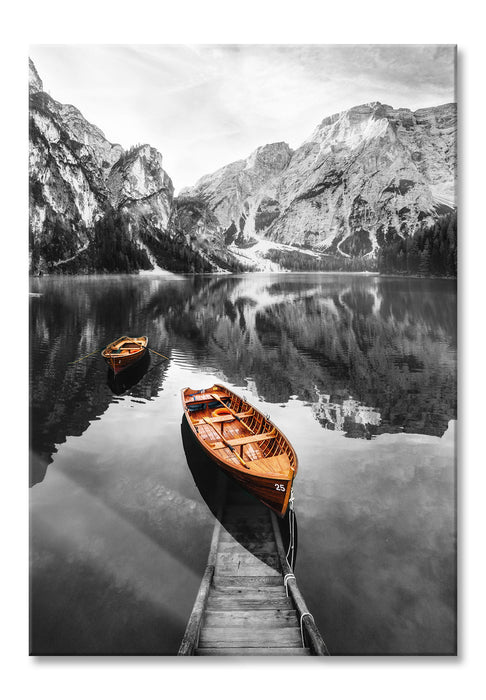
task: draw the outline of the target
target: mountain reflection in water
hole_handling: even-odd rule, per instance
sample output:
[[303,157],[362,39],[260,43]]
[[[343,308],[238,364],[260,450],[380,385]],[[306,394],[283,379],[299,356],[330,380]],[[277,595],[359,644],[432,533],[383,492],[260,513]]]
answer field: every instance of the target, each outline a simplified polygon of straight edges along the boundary
[[[332,654],[455,653],[455,523],[454,422],[456,415],[456,290],[454,281],[381,278],[377,276],[310,274],[192,276],[108,276],[32,279],[30,302],[30,407],[32,651],[37,654],[60,653],[176,653],[203,573],[214,520],[214,509],[181,440],[181,388],[224,383],[265,411],[294,444],[300,463],[295,488],[299,532],[298,583]],[[148,366],[114,384],[98,351],[123,334],[149,336],[149,346],[170,360],[151,355]],[[69,363],[96,350],[95,354],[75,364]]]
[[[310,404],[315,417],[325,429],[343,431],[346,436],[367,438],[382,433],[407,432],[441,436],[456,413],[456,365],[455,282],[443,280],[382,279],[377,277],[299,275],[279,276],[247,275],[243,276],[200,276],[178,280],[130,277],[32,280],[32,289],[43,296],[31,298],[31,439],[33,482],[41,479],[57,445],[69,435],[81,435],[91,421],[103,415],[113,398],[99,376],[106,369],[96,355],[72,366],[68,363],[105,344],[122,332],[148,334],[151,347],[166,354],[184,354],[184,361],[200,369],[213,369],[237,386],[244,386],[269,403],[287,403],[292,396]],[[162,388],[166,364],[161,363],[133,388],[133,395],[149,400]]]

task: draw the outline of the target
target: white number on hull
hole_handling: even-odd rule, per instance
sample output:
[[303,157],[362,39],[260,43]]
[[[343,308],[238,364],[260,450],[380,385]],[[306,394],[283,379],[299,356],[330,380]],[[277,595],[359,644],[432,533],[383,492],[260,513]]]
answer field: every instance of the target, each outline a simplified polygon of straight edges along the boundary
[[285,491],[285,489],[284,485],[275,483],[275,487],[277,491]]

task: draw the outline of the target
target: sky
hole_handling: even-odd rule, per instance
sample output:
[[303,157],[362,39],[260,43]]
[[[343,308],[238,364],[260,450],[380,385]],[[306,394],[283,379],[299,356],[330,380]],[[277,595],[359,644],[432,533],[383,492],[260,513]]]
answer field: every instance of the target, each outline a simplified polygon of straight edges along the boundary
[[47,92],[57,101],[75,105],[86,119],[100,128],[110,142],[120,144],[126,149],[135,144],[148,143],[162,152],[164,168],[172,179],[176,190],[192,185],[202,176],[238,159],[245,158],[260,145],[284,140],[293,148],[298,147],[325,117],[356,105],[376,101],[413,110],[455,101],[455,49],[453,45],[310,45],[147,45],[38,45],[29,46],[29,52]]

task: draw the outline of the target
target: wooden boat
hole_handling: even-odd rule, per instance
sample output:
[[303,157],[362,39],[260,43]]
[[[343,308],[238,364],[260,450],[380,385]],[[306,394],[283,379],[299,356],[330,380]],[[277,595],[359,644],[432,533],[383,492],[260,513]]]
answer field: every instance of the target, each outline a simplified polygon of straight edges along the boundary
[[148,342],[147,336],[133,337],[123,336],[109,344],[101,353],[102,356],[113,371],[115,375],[132,366],[144,357],[147,350]]
[[292,484],[298,469],[297,457],[291,444],[281,431],[265,416],[252,405],[227,388],[221,385],[214,385],[206,389],[195,390],[186,388],[181,391],[184,410],[187,421],[196,438],[204,450],[217,465],[281,517],[285,515],[288,506]]

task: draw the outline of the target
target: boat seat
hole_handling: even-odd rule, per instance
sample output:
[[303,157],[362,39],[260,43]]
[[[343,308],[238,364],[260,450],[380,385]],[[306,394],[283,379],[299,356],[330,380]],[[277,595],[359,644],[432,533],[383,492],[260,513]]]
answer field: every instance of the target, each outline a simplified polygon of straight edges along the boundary
[[222,442],[217,442],[209,444],[210,447],[215,450],[218,450],[229,447],[224,443]]
[[[207,394],[196,393],[188,396],[185,403],[189,406],[192,402],[203,402],[201,401],[207,402],[207,401],[211,402],[216,400],[212,394],[207,393]],[[223,394],[218,397],[222,400],[231,398],[228,394]]]
[[202,424],[206,422],[215,423],[227,422],[235,420],[235,418],[244,418],[252,416],[254,412],[251,411],[247,412],[237,413],[234,415],[229,414],[225,414],[218,416],[213,417],[209,417],[200,420],[196,422],[196,426]]
[[239,438],[233,439],[229,439],[225,442],[232,446],[237,446],[244,445],[250,443],[262,441],[267,440],[273,438],[278,434],[274,429],[272,432],[266,433],[262,433],[253,435],[249,435]]

